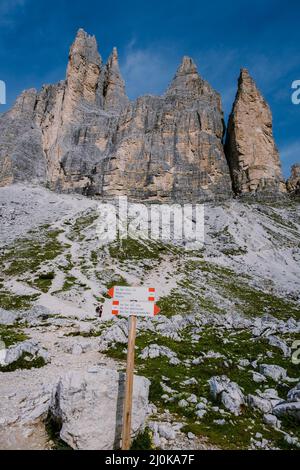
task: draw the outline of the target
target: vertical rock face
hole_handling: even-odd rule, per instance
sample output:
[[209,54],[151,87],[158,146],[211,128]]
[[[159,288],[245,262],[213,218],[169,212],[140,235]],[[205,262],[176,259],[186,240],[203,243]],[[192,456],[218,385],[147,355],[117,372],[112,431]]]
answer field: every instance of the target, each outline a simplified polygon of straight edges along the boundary
[[255,83],[246,69],[242,69],[239,80],[238,86],[238,90],[231,115],[229,119],[226,146],[226,153],[232,176],[234,191],[238,194],[256,193],[265,192],[285,192],[285,187],[282,175],[279,154],[274,141],[272,126],[272,115],[269,107],[257,88]]
[[66,79],[55,85],[44,86],[40,92],[30,90],[22,94],[11,111],[0,117],[0,184],[4,185],[20,180],[47,183],[52,189],[62,191],[76,191],[84,194],[108,197],[126,195],[132,199],[187,202],[199,202],[230,197],[232,193],[231,171],[235,190],[240,193],[270,189],[280,191],[283,187],[278,153],[275,146],[272,133],[272,120],[270,111],[247,72],[243,71],[240,80],[238,93],[230,121],[227,143],[228,165],[224,152],[223,141],[225,130],[221,100],[219,94],[200,76],[192,59],[185,56],[164,96],[144,96],[131,103],[127,98],[123,79],[119,67],[116,47],[104,65],[98,51],[96,39],[80,29],[70,50]]
[[118,49],[114,48],[112,53],[105,68],[103,78],[103,89],[104,105],[104,109],[119,112],[130,103],[126,95],[125,88],[125,84],[120,72],[118,61],[118,55],[117,50]]
[[229,171],[223,149],[222,142],[224,127],[220,97],[198,74],[195,65],[190,58],[185,57],[165,95],[161,97],[145,96],[132,103],[120,117],[113,145],[102,170],[103,178],[102,194],[107,195],[127,194],[133,199],[193,201],[200,201],[228,196],[232,193]]
[[46,164],[43,153],[42,142],[42,134],[40,128],[36,125],[34,117],[37,98],[37,94],[36,90],[32,89],[22,93],[11,110],[0,117],[0,186],[4,186],[10,184],[16,180],[29,180],[33,182],[44,182],[46,179]]
[[291,193],[295,195],[300,195],[300,164],[296,164],[292,166],[291,171],[291,175],[287,182],[287,190]]
[[76,38],[70,50],[69,59],[67,70],[66,83],[66,101],[68,102],[65,106],[67,112],[68,105],[70,108],[70,112],[84,101],[85,102],[91,104],[99,104],[98,96],[99,82],[100,77],[102,60],[98,52],[96,40],[94,36],[90,36],[81,29],[80,29],[77,34]]

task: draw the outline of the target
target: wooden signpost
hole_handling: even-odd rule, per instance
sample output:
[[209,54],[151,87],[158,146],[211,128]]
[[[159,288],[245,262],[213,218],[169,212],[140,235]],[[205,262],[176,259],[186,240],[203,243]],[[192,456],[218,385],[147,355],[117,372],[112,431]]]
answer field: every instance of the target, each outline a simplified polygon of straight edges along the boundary
[[134,367],[135,357],[135,350],[136,330],[137,316],[149,317],[157,315],[161,310],[155,305],[156,295],[156,290],[153,288],[139,287],[133,288],[129,287],[115,286],[108,291],[108,295],[112,298],[111,305],[112,315],[119,316],[124,316],[129,318],[129,326],[128,345],[127,360],[124,407],[122,439],[122,450],[129,450],[131,445],[132,402],[133,392]]

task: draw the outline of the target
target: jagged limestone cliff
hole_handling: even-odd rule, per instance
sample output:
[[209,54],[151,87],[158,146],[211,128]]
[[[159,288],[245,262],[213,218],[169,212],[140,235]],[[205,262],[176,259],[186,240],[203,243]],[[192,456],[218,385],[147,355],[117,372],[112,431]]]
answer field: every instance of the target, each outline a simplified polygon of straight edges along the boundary
[[144,200],[191,202],[222,199],[232,196],[232,177],[234,190],[238,193],[270,190],[277,192],[286,191],[282,179],[279,158],[273,138],[271,112],[246,71],[242,72],[237,97],[230,120],[227,141],[227,162],[224,150],[223,139],[225,132],[221,98],[199,75],[193,60],[185,56],[164,96],[144,96],[131,103],[126,95],[124,82],[119,69],[116,47],[104,65],[98,51],[96,39],[80,29],[71,48],[65,80],[55,85],[44,86],[41,91],[31,90],[24,92],[10,111],[0,117],[0,185],[6,185],[16,181],[38,181],[60,191],[75,191],[88,195],[111,197],[118,195],[128,195],[131,199]]

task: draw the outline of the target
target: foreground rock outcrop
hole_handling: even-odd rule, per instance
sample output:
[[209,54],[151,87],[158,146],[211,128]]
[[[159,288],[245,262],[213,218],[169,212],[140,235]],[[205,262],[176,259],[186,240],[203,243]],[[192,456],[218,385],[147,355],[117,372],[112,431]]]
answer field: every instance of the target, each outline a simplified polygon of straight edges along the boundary
[[272,134],[272,118],[270,110],[247,72],[243,70],[240,77],[238,93],[230,120],[227,139],[227,162],[223,144],[225,129],[221,99],[218,93],[198,74],[196,66],[189,57],[184,57],[173,80],[162,97],[146,95],[131,103],[126,95],[125,86],[118,64],[118,54],[115,47],[106,65],[99,54],[95,37],[79,30],[70,52],[66,75],[66,79],[55,85],[45,85],[40,92],[32,89],[24,92],[10,111],[0,117],[0,185],[4,186],[18,181],[39,182],[59,191],[69,191],[104,197],[127,195],[133,200],[193,202],[224,199],[232,196],[232,179],[234,191],[238,194],[253,192],[285,192],[285,185],[282,180],[279,157]]
[[234,190],[237,194],[260,193],[260,192],[273,194],[285,192],[286,188],[282,175],[279,154],[274,141],[272,126],[272,116],[270,108],[262,96],[255,83],[246,69],[242,69],[239,79],[237,94],[229,120],[226,144],[226,153],[231,172]]
[[[60,438],[73,449],[90,450],[111,450],[120,448],[123,415],[125,374],[106,368],[93,366],[88,369],[72,370],[59,376],[61,370],[50,364],[44,368],[31,371],[17,371],[12,373],[10,380],[6,380],[8,372],[1,374],[1,383],[7,381],[0,389],[3,395],[3,388],[8,391],[2,397],[0,423],[0,449],[44,449],[50,446],[45,426],[46,422],[56,423],[57,429],[61,428]],[[143,430],[148,410],[149,379],[135,375],[134,380],[133,400],[132,433],[133,437]],[[8,383],[13,380],[13,375],[21,374],[21,381],[26,381],[26,387],[17,385],[13,392]]]
[[[95,368],[84,374],[77,372],[70,372],[60,380],[51,409],[53,415],[62,425],[60,435],[63,441],[70,445],[73,449],[84,450],[108,450],[120,448],[123,413],[125,376],[113,370]],[[143,429],[148,409],[148,396],[150,383],[146,378],[134,376],[133,400],[132,433],[135,437]]]

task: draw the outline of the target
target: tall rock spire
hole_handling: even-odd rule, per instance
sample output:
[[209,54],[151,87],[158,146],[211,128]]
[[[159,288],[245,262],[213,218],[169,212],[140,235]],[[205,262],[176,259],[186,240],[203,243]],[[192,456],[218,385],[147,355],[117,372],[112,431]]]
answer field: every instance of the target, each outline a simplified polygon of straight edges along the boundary
[[128,104],[129,101],[126,95],[125,84],[123,79],[119,68],[117,48],[114,47],[106,65],[104,73],[103,84],[104,108],[108,110],[119,110]]
[[238,194],[242,194],[260,192],[285,192],[285,186],[282,175],[279,154],[274,141],[272,125],[272,116],[270,108],[262,96],[255,83],[249,74],[248,69],[242,69],[239,78],[237,94],[229,120],[226,145],[226,153],[232,176],[234,191]]
[[73,104],[77,103],[83,100],[88,103],[95,104],[97,100],[97,94],[99,83],[99,79],[101,71],[101,58],[98,52],[96,38],[93,36],[89,36],[84,30],[80,29],[70,50],[69,59],[67,70],[67,89],[69,98]]
[[167,95],[197,91],[197,87],[202,86],[202,80],[198,73],[197,68],[194,62],[191,57],[184,56],[180,65],[167,91]]

